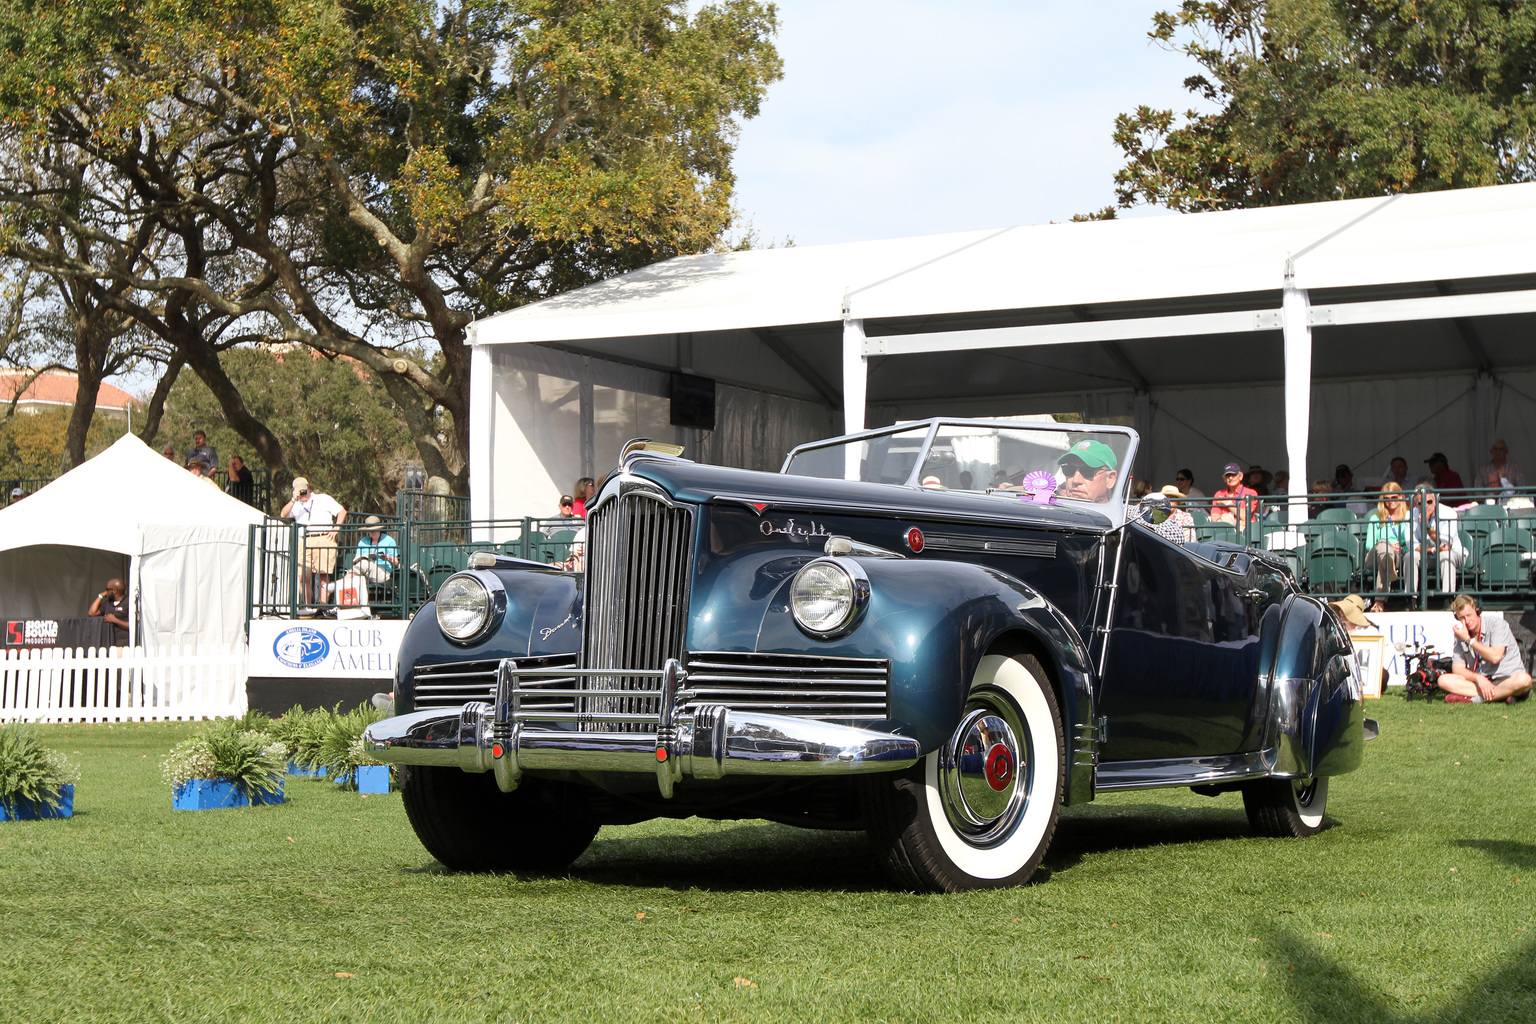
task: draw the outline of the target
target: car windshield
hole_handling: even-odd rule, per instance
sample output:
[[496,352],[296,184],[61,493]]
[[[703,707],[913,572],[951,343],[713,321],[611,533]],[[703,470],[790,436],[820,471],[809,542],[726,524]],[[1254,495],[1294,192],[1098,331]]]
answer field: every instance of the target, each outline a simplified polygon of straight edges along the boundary
[[1122,471],[1133,436],[1126,430],[1050,423],[1010,425],[969,423],[923,423],[879,433],[804,447],[792,453],[783,470],[789,474],[975,492],[1028,492],[1093,503],[1117,502],[1130,475]]

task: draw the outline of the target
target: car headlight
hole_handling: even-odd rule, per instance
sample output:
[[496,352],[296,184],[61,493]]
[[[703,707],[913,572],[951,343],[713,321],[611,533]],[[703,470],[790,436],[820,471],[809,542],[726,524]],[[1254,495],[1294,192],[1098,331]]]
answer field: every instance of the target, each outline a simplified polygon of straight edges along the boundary
[[803,630],[822,637],[836,635],[847,630],[860,616],[868,602],[869,583],[860,566],[845,559],[819,559],[808,563],[797,572],[791,587],[791,609],[797,623]]
[[487,580],[482,577],[486,574],[470,572],[453,575],[440,587],[436,595],[436,615],[440,628],[449,638],[462,643],[477,639],[495,626],[506,606],[505,592],[493,575]]

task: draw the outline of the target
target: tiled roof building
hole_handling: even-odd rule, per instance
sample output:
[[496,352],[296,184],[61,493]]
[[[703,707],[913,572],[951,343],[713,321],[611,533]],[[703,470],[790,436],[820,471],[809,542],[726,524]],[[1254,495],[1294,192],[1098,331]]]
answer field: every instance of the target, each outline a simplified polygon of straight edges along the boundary
[[[26,385],[16,406],[16,412],[32,414],[51,408],[72,406],[75,401],[77,383],[75,375],[64,371],[48,371],[39,375],[29,386],[25,384],[30,374],[22,373],[0,374],[0,410],[11,402],[19,389]],[[135,400],[128,393],[112,385],[103,383],[98,390],[96,408],[99,414],[125,419]]]

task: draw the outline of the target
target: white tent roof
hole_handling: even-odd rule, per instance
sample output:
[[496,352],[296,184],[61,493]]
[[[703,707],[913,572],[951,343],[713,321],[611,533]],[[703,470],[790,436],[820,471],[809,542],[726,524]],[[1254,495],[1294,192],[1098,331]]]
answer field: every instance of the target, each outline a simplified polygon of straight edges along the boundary
[[[479,438],[515,432],[513,407],[536,373],[560,410],[575,408],[569,381],[627,389],[615,367],[652,374],[649,394],[666,397],[672,370],[721,383],[714,435],[760,447],[789,413],[828,409],[834,429],[945,415],[980,417],[1045,411],[1134,424],[1144,439],[1135,472],[1162,482],[1189,466],[1205,488],[1227,460],[1289,466],[1297,482],[1328,475],[1334,463],[1364,464],[1373,479],[1392,454],[1443,451],[1463,473],[1481,466],[1491,439],[1503,436],[1528,459],[1536,444],[1536,193],[1534,183],[1247,210],[1023,227],[903,239],[679,258],[480,321],[473,329],[472,430]],[[495,477],[490,445],[471,447],[476,480]],[[596,402],[583,397],[584,437],[596,437]],[[550,450],[550,464],[571,465],[571,452]],[[600,467],[604,454],[584,448],[587,468]]]
[[67,545],[113,551],[136,557],[141,553],[144,526],[240,525],[263,522],[264,514],[203,481],[151,449],[131,433],[119,439],[108,449],[21,501],[0,510],[0,550],[39,545]]
[[1044,225],[868,242],[681,257],[487,319],[476,326],[476,344],[558,342],[756,328],[903,317],[1144,302],[1181,297],[1277,292],[1292,258],[1298,287],[1315,290],[1371,287],[1536,273],[1536,183],[1248,210],[1101,222]]

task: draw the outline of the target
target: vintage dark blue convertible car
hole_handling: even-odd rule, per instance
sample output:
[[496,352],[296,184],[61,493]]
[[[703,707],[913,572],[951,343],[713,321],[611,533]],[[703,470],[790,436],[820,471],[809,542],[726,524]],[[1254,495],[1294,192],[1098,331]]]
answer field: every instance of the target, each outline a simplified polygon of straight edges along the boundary
[[377,758],[400,765],[404,808],[423,845],[449,868],[468,870],[560,870],[582,853],[601,825],[662,817],[762,818],[813,828],[868,830],[899,885],[950,891],[1023,883],[1039,866],[1063,807],[1114,790],[1188,786],[1204,794],[1240,789],[1253,827],[1262,835],[1305,836],[1322,828],[1330,778],[1359,765],[1365,724],[1348,635],[1325,605],[1300,593],[1287,565],[1253,549],[1164,539],[1154,507],[1127,514],[1124,497],[1138,438],[1123,427],[935,419],[802,446],[776,475],[694,464],[668,446],[632,441],[590,505],[584,574],[484,553],[446,582],[410,626],[400,654],[395,716],[369,727],[366,743]]

